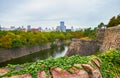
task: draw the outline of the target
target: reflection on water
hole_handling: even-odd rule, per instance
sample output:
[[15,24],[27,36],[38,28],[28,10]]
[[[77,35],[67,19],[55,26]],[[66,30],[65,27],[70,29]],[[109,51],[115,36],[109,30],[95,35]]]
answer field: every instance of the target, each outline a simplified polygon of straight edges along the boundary
[[34,62],[38,60],[43,60],[49,58],[51,55],[54,59],[55,58],[59,57],[64,56],[68,49],[68,47],[66,46],[60,46],[62,47],[58,47],[53,49],[49,49],[42,51],[38,52],[28,55],[15,59],[1,63],[0,64],[0,68],[2,66],[6,66],[8,64],[21,64],[29,62]]
[[53,57],[55,58],[64,56],[66,53],[68,49],[68,47],[66,46],[62,47],[65,49],[61,51],[61,50],[55,53]]

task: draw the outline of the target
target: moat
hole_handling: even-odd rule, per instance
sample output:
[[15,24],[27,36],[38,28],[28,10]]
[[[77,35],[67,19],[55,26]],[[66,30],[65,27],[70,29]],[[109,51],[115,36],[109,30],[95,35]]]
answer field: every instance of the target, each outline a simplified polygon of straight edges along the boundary
[[62,46],[54,48],[41,51],[28,55],[15,59],[10,60],[2,63],[0,63],[0,67],[6,66],[8,64],[21,64],[30,62],[34,62],[38,60],[43,60],[48,58],[51,57],[55,58],[60,57],[65,55],[68,49],[68,46]]

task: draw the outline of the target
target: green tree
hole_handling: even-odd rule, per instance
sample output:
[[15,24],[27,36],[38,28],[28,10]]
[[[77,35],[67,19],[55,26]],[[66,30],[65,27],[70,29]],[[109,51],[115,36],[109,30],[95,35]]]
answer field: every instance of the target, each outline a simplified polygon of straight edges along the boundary
[[12,45],[11,39],[12,40],[8,35],[4,35],[6,36],[2,36],[0,39],[0,48],[8,48],[6,49],[11,48],[12,48],[11,44]]
[[105,26],[103,22],[101,22],[98,26],[98,28],[103,28],[101,27]]
[[119,25],[120,23],[120,14],[118,15],[116,21],[117,19],[117,25]]
[[116,17],[115,16],[111,18],[107,26],[107,27],[111,27],[116,26],[118,25]]
[[12,44],[12,48],[20,48],[24,46],[23,42],[19,39],[18,38],[14,38],[16,39],[13,39]]

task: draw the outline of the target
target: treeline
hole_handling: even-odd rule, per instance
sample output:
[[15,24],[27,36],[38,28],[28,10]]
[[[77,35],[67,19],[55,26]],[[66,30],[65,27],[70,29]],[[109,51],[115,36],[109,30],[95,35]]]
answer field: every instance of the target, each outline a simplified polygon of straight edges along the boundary
[[97,28],[92,29],[91,27],[89,28],[83,29],[73,32],[70,33],[72,34],[74,38],[81,38],[79,39],[83,38],[85,39],[85,38],[93,40],[97,39],[96,38]]
[[16,31],[0,31],[0,48],[9,48],[7,49],[12,48],[20,48],[24,46],[31,46],[44,44],[50,42],[52,42],[56,39],[58,39],[62,41],[63,40],[69,39],[73,37],[72,36],[70,33],[58,32],[40,32],[34,33],[36,32],[30,32]]
[[107,27],[111,27],[115,26],[120,25],[120,14],[116,16],[114,16],[111,18],[110,19],[108,23],[108,24],[105,25],[102,21],[98,26],[98,28],[106,27],[109,28]]
[[88,29],[82,30],[81,30],[73,32],[40,32],[34,33],[36,32],[31,32],[15,31],[0,31],[0,48],[7,48],[5,49],[14,48],[20,48],[24,46],[32,46],[44,44],[46,43],[55,41],[55,39],[58,39],[62,41],[65,40],[75,38],[79,38],[79,39],[83,37],[90,37],[88,38],[93,39],[95,38],[96,30],[97,29],[86,28]]

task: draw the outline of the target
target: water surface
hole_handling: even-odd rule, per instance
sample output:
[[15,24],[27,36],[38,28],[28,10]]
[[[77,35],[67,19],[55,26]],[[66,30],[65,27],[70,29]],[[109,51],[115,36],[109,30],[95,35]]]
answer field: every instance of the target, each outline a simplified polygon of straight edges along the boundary
[[57,47],[53,49],[54,48],[50,49],[49,49],[38,52],[28,55],[15,59],[12,59],[12,60],[1,63],[0,62],[0,67],[5,66],[8,64],[21,64],[30,62],[34,62],[38,60],[43,60],[48,58],[52,56],[54,58],[55,58],[59,57],[64,56],[68,49],[68,46],[59,46],[61,47]]

